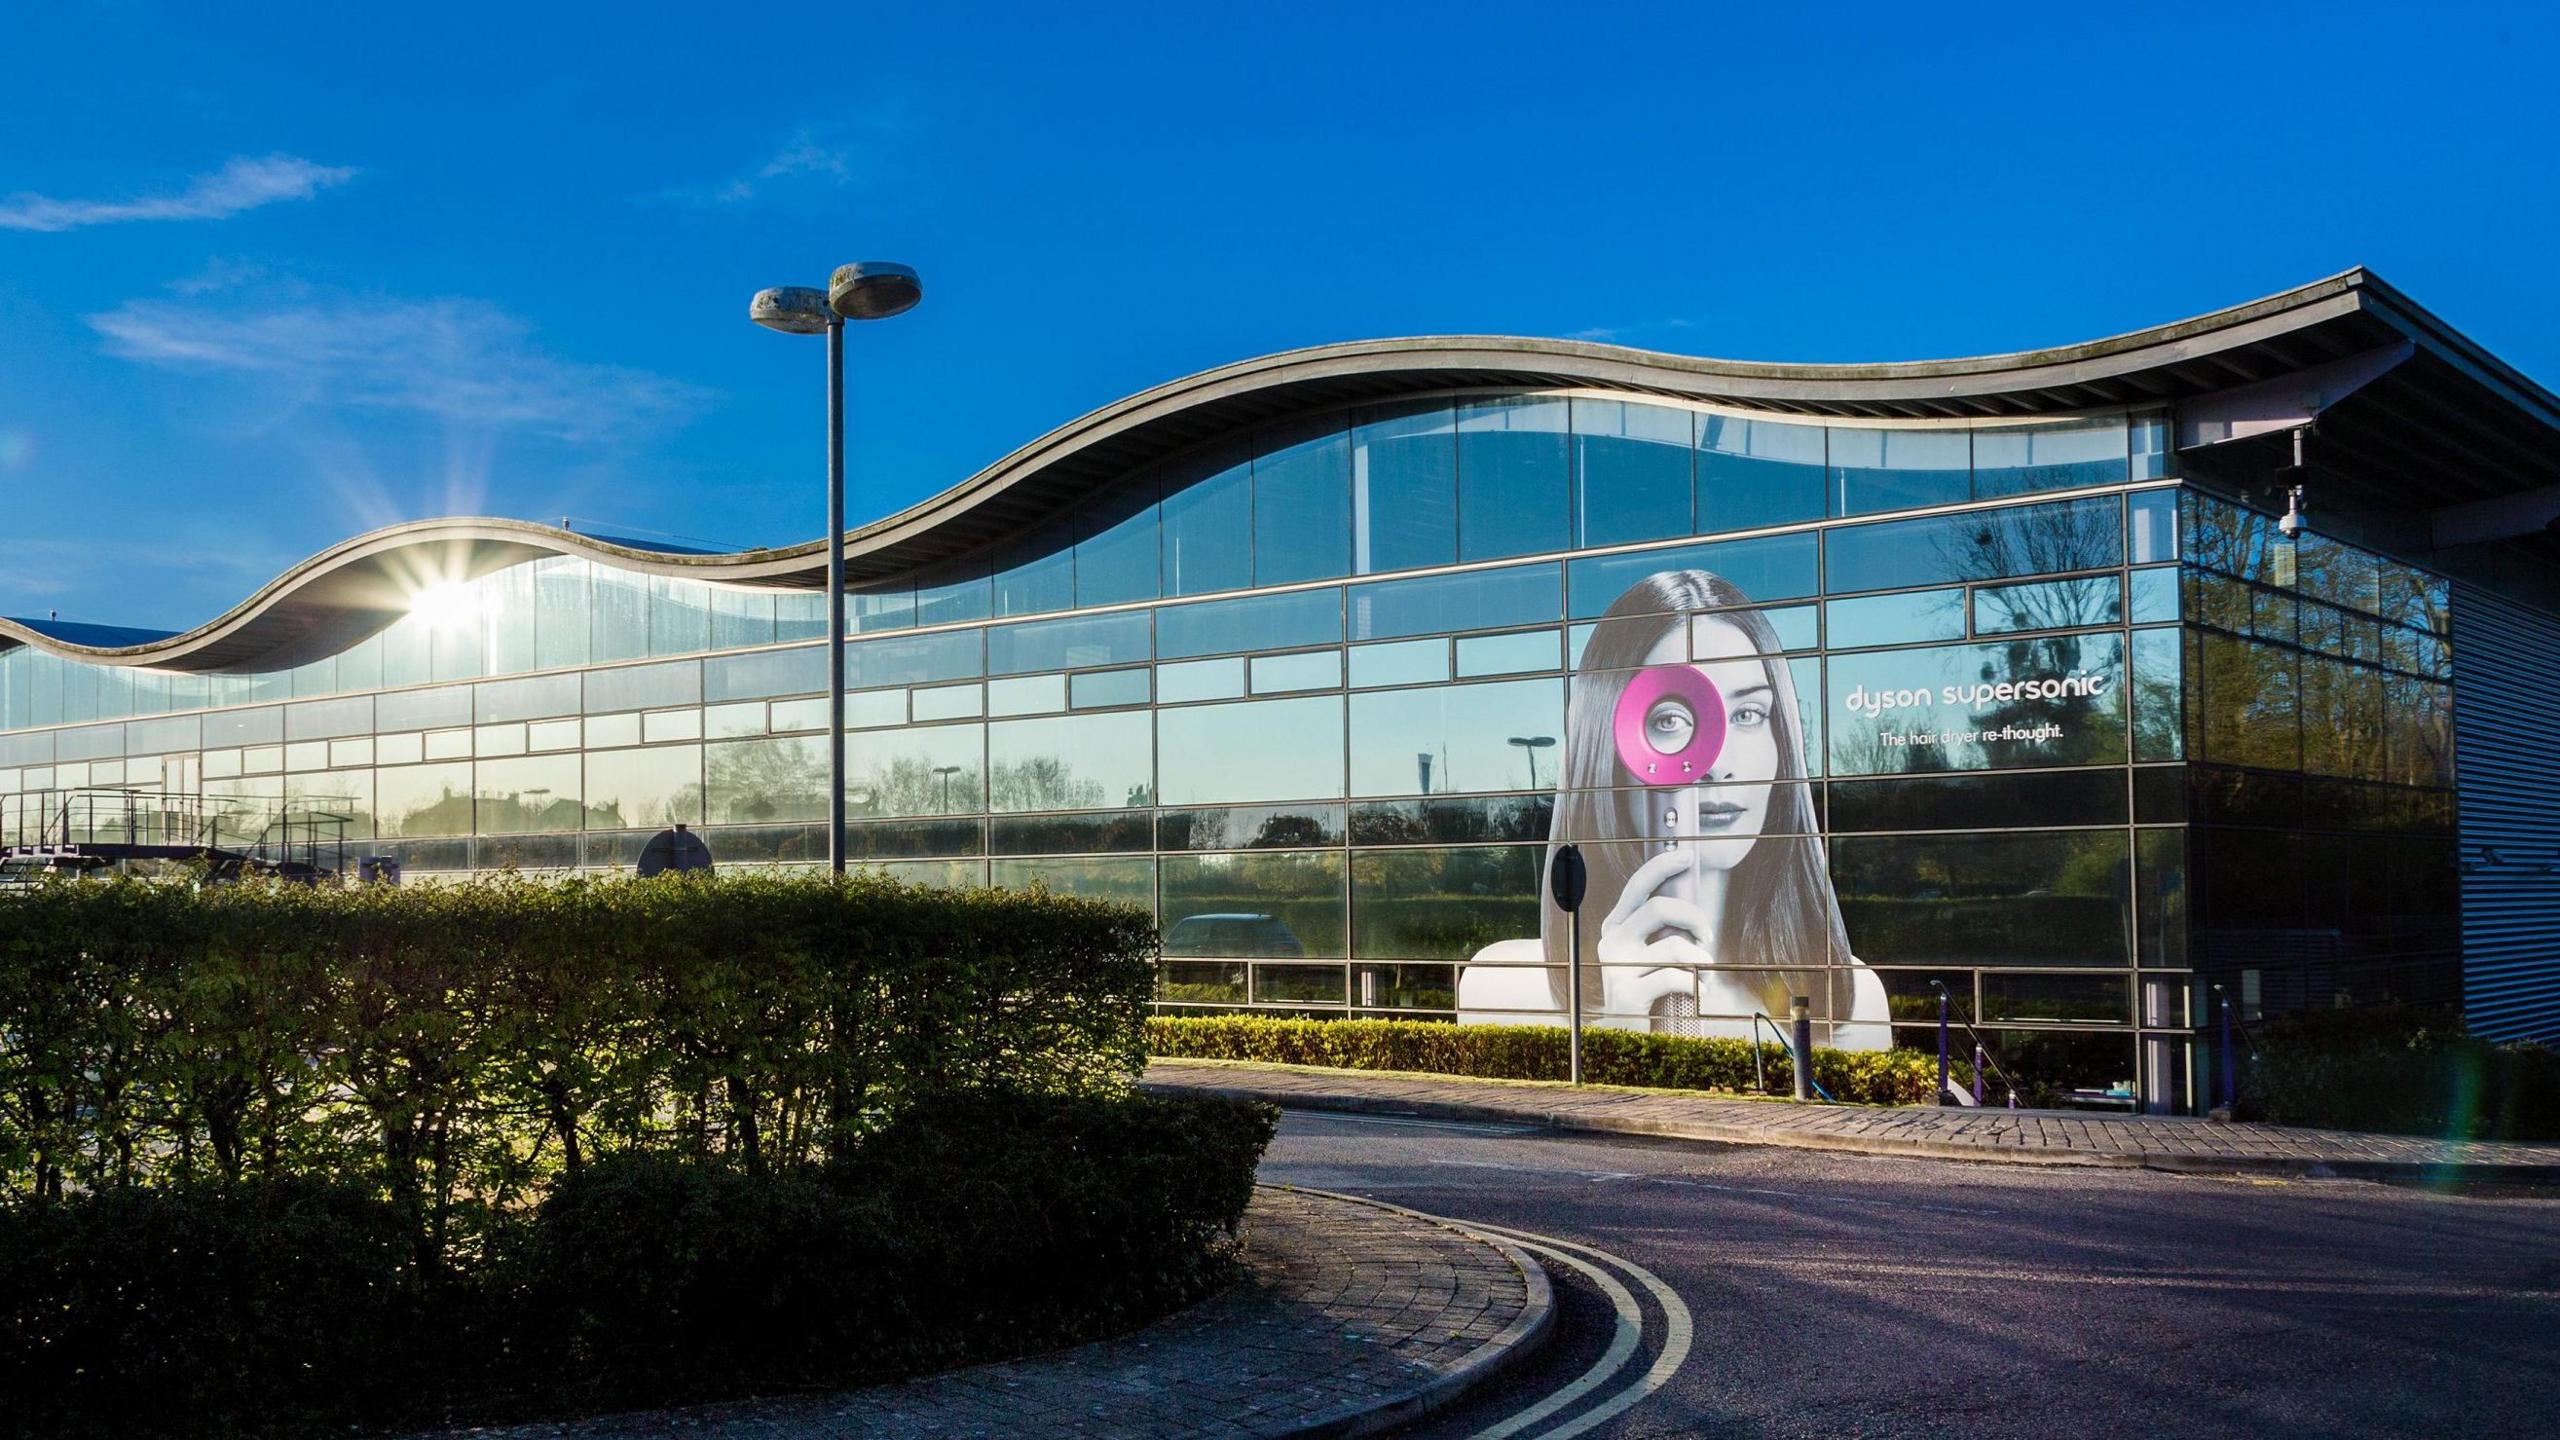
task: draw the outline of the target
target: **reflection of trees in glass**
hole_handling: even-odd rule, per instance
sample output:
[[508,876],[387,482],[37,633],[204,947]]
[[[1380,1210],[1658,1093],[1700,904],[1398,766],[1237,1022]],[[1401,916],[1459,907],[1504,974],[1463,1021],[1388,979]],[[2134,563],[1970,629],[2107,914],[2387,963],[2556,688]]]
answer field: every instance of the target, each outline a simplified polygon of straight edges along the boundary
[[586,828],[598,830],[625,829],[662,829],[680,820],[690,822],[691,818],[704,813],[706,787],[700,782],[686,782],[665,797],[654,797],[626,813],[622,799],[618,797],[587,805]]
[[2001,587],[1988,587],[1975,591],[1976,628],[1983,632],[2079,629],[2118,623],[2121,617],[2120,583],[2114,575]]
[[2111,567],[2122,563],[2122,523],[2113,504],[2065,503],[2002,509],[1944,519],[1930,529],[1928,541],[1941,573],[1953,579],[1983,580]]
[[[929,757],[900,754],[848,778],[849,807],[860,813],[883,816],[974,812],[980,809],[981,775],[977,765],[932,764]],[[823,794],[823,776],[818,787]]]
[[1078,775],[1069,761],[1059,756],[1036,756],[1017,761],[995,763],[989,773],[991,804],[996,812],[1098,808],[1106,803],[1101,782]]
[[822,819],[826,817],[827,760],[821,741],[813,738],[747,741],[709,746],[705,752],[709,820],[713,823],[756,823],[765,821]]
[[1539,874],[1543,851],[1534,846],[1494,846],[1357,853],[1352,862],[1354,954],[1369,958],[1465,959],[1494,941],[1539,933],[1540,917]]
[[2219,635],[2199,635],[2196,653],[2201,692],[2197,708],[2202,758],[2222,763],[2285,769],[2300,768],[2299,713],[2295,652]]

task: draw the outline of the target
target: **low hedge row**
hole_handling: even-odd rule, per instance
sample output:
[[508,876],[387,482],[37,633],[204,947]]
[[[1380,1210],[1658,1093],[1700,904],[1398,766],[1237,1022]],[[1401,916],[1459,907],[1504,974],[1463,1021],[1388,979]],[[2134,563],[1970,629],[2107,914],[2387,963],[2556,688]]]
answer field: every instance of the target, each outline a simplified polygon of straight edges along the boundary
[[2560,1052],[2532,1044],[2502,1045],[2464,1033],[2458,1014],[2412,1007],[2377,1007],[2365,1010],[2313,1013],[2276,1019],[2257,1030],[2240,1071],[2240,1108],[2246,1116],[2281,1123],[2470,1139],[2560,1140]]
[[448,1425],[860,1383],[962,1360],[1047,1348],[1135,1322],[1195,1298],[1225,1275],[1257,1162],[1277,1119],[1271,1108],[1202,1100],[977,1094],[948,1097],[899,1118],[826,1167],[796,1175],[750,1172],[725,1159],[637,1153],[596,1160],[563,1179],[538,1208],[492,1230],[476,1257],[429,1272],[414,1264],[403,1210],[379,1191],[303,1177],[124,1189],[0,1207],[0,1437],[299,1436],[367,1427]]
[[[1150,1052],[1160,1057],[1241,1060],[1372,1070],[1391,1070],[1505,1079],[1564,1080],[1569,1073],[1569,1035],[1554,1026],[1465,1025],[1393,1020],[1295,1020],[1248,1016],[1154,1017],[1147,1023]],[[1754,1044],[1740,1039],[1683,1037],[1610,1029],[1584,1030],[1584,1078],[1593,1083],[1642,1087],[1780,1094],[1792,1093],[1792,1069],[1785,1052],[1773,1043],[1756,1046],[1769,1086],[1761,1091]],[[1909,1050],[1857,1051],[1816,1048],[1813,1060],[1815,1078],[1834,1099],[1847,1103],[1926,1104],[1936,1098],[1936,1057]],[[1971,1066],[1958,1064],[1953,1073],[1958,1083],[1971,1083]]]

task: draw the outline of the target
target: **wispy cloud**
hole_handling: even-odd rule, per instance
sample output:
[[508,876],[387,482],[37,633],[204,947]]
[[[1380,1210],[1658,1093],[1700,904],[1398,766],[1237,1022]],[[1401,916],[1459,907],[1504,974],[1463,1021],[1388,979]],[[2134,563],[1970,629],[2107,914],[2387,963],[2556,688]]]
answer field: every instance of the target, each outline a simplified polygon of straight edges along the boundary
[[277,297],[238,296],[214,303],[140,299],[88,319],[111,353],[149,365],[231,373],[285,387],[294,403],[411,411],[486,431],[519,430],[575,442],[624,437],[679,419],[698,405],[701,394],[683,383],[633,368],[571,361],[543,351],[525,322],[482,300],[454,297],[419,300],[288,291]]
[[1592,327],[1570,333],[1564,338],[1599,343],[1615,343],[1635,337],[1667,331],[1679,331],[1693,328],[1694,322],[1685,318],[1668,318],[1622,325]]
[[149,221],[220,220],[277,202],[308,199],[355,176],[356,169],[321,165],[299,157],[278,154],[264,157],[235,157],[218,170],[194,177],[180,191],[118,199],[62,199],[22,192],[0,200],[0,229],[56,233],[96,225]]
[[[673,185],[644,198],[655,202],[702,208],[734,207],[769,198],[789,190],[840,190],[877,175],[881,156],[894,152],[891,144],[906,128],[903,108],[890,105],[856,121],[803,124],[763,158],[726,179],[709,183]],[[857,154],[866,162],[857,166]]]

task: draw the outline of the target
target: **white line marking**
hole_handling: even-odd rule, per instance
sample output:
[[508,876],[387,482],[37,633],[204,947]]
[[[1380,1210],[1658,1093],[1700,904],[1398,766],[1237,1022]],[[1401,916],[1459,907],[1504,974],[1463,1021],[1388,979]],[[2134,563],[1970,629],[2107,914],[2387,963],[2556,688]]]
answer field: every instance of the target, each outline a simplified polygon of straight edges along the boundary
[[[1454,1222],[1505,1236],[1531,1249],[1546,1251],[1588,1273],[1591,1268],[1558,1251],[1572,1251],[1614,1264],[1638,1280],[1654,1297],[1664,1316],[1665,1337],[1662,1349],[1642,1376],[1562,1427],[1547,1432],[1538,1440],[1566,1440],[1610,1420],[1663,1387],[1682,1366],[1693,1344],[1694,1328],[1691,1313],[1676,1292],[1655,1273],[1611,1252],[1550,1237],[1474,1221],[1459,1220]],[[1491,1440],[1516,1432],[1517,1416],[1505,1426],[1479,1433],[1470,1440]],[[1552,1403],[1535,1411],[1539,1415],[1556,1413]]]
[[1616,1374],[1636,1352],[1641,1341],[1642,1311],[1634,1296],[1616,1278],[1595,1265],[1572,1256],[1551,1245],[1516,1234],[1509,1236],[1528,1250],[1552,1258],[1586,1275],[1608,1295],[1616,1312],[1616,1330],[1604,1354],[1571,1383],[1555,1391],[1536,1404],[1478,1432],[1469,1440],[1506,1440],[1581,1400]]

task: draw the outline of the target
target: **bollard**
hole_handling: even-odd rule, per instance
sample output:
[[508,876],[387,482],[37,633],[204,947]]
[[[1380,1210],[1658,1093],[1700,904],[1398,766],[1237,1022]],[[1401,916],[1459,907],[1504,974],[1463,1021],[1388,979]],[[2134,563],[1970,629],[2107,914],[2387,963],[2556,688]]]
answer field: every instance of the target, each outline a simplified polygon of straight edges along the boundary
[[1937,1035],[1938,1071],[1936,1102],[1942,1106],[1947,1105],[1950,1093],[1949,1024],[1949,995],[1942,981],[1931,981],[1938,993],[1939,1011]]
[[1984,1098],[1984,1087],[1983,1076],[1986,1064],[1986,1051],[1978,1042],[1974,1050],[1974,1076],[1972,1084],[1972,1096],[1976,1108],[1980,1107]]
[[1811,1055],[1812,1043],[1812,1025],[1809,1012],[1809,997],[1794,996],[1791,1003],[1791,1044],[1794,1073],[1794,1098],[1801,1103],[1812,1098],[1813,1084]]
[[2216,985],[2220,1006],[2220,1055],[2222,1108],[2227,1112],[2236,1108],[2236,1074],[2232,1038],[2232,1015],[2230,998],[2220,985]]

